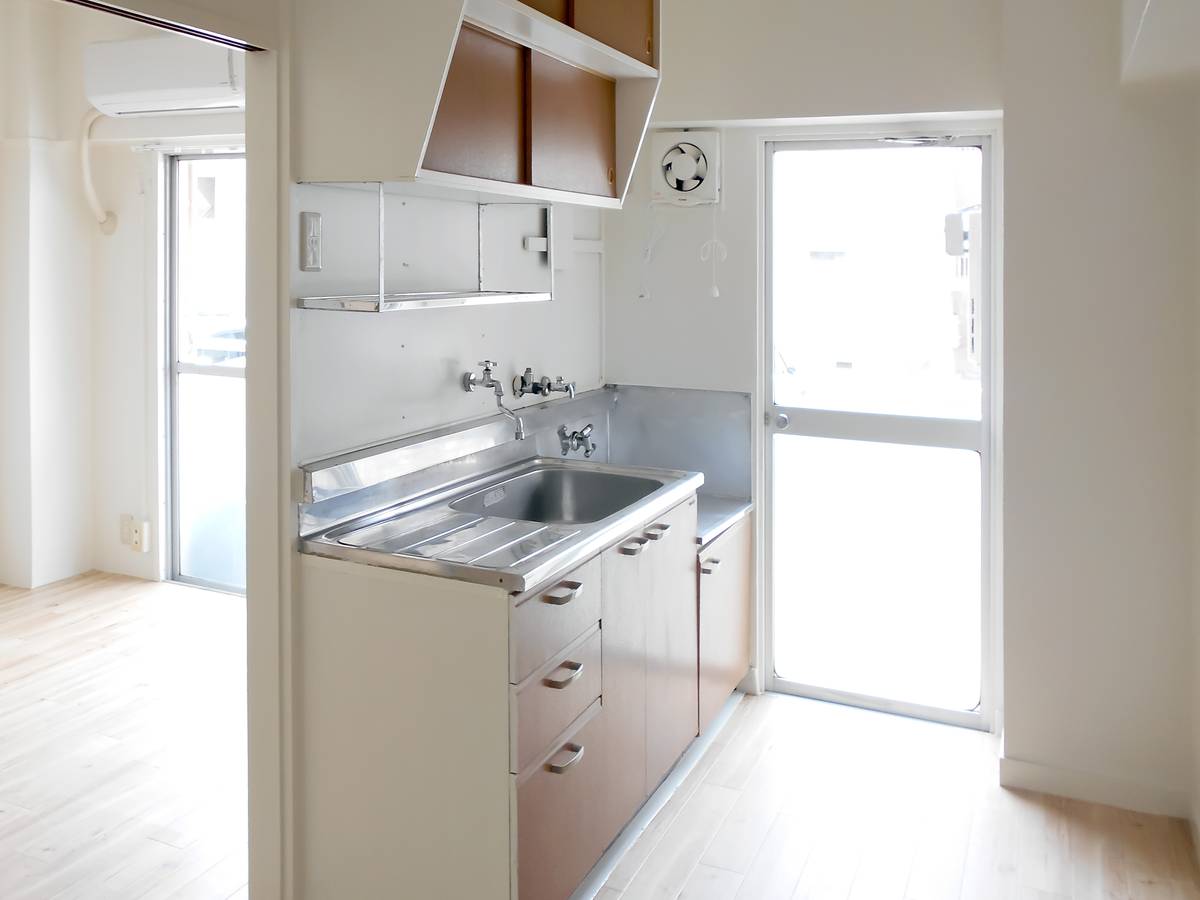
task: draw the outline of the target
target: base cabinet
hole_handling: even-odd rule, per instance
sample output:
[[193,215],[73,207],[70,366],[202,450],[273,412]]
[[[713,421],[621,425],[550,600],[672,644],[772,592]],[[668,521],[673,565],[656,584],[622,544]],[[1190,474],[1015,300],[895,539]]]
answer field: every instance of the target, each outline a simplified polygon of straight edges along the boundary
[[517,596],[492,587],[309,556],[302,557],[297,626],[297,695],[306,713],[297,728],[297,900],[343,897],[417,897],[434,900],[566,900],[697,734],[695,562],[696,502],[694,496],[630,534],[622,543],[547,584]]
[[703,548],[699,555],[699,710],[701,731],[711,723],[749,669],[751,657],[752,600],[752,520],[748,515]]

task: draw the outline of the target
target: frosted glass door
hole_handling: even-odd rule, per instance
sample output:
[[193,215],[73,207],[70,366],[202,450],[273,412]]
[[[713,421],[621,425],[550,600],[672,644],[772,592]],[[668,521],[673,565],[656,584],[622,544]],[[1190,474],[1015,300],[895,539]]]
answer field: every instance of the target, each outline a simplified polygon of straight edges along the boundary
[[986,140],[919,139],[915,142],[780,143],[769,146],[769,346],[773,349],[770,375],[771,671],[773,687],[807,695],[964,724],[985,725],[985,491],[989,435]]
[[245,466],[245,160],[238,155],[172,159],[172,297],[170,321],[172,434],[173,574],[176,579],[237,591],[246,589]]

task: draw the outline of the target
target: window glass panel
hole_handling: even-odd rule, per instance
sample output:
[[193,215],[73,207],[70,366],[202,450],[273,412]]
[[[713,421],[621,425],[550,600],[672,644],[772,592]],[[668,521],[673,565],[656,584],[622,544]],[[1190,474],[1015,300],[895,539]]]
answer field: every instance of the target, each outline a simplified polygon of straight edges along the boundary
[[178,443],[177,448],[179,573],[184,577],[243,591],[246,579],[245,472],[245,379],[215,375],[181,374],[178,379],[177,410]]
[[177,167],[176,221],[177,259],[176,301],[178,357],[184,363],[245,368],[245,161],[239,158],[181,160]]
[[979,454],[972,451],[776,434],[774,438],[774,654],[776,675],[790,682],[954,710],[971,710],[979,703],[981,672],[981,471]]
[[807,149],[778,151],[773,156],[772,197],[773,204],[772,295],[775,403],[782,406],[926,417],[977,420],[981,419],[981,310],[983,277],[982,152],[978,147],[882,147],[865,149]]

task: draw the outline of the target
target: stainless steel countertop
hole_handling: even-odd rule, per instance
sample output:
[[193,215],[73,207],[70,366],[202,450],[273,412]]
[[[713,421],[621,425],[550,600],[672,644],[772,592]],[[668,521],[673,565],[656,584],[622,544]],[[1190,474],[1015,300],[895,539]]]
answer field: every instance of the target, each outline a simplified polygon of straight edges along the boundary
[[698,497],[698,526],[697,545],[706,546],[753,510],[753,503],[747,500],[727,498],[702,494]]
[[[701,473],[611,465],[585,461],[538,457],[436,489],[383,510],[349,518],[301,540],[301,550],[308,554],[501,587],[515,594],[532,589],[572,569],[626,537],[640,525],[664,513],[697,492],[705,479]],[[661,485],[643,498],[597,522],[544,524],[457,510],[450,505],[491,485],[532,471],[569,469],[635,477],[655,481]]]

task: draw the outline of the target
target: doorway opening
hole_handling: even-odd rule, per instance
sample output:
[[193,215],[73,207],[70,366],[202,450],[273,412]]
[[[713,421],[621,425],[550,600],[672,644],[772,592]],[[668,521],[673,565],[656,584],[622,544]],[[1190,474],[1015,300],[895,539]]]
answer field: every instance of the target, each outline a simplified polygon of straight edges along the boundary
[[986,681],[989,653],[987,562],[991,417],[990,386],[990,138],[984,137],[779,142],[767,144],[767,341],[772,363],[768,368],[769,685],[772,689],[979,728],[990,728]]

